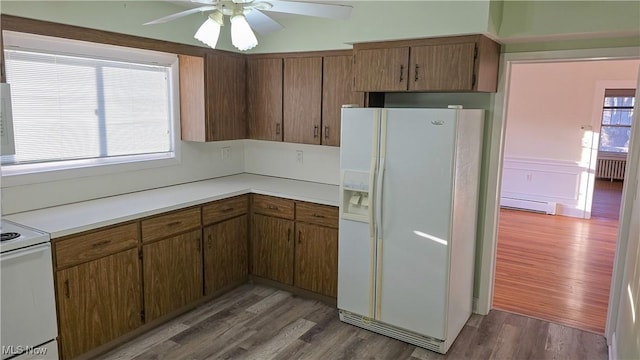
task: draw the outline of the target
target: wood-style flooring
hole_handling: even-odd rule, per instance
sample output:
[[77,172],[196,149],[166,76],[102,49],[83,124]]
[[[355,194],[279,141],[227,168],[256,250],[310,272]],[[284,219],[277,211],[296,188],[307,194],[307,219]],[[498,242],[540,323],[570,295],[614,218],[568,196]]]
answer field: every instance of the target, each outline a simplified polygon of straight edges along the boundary
[[426,350],[340,322],[336,309],[318,301],[301,298],[284,291],[256,285],[246,284],[183,315],[105,354],[100,360],[127,359],[296,359],[387,359],[391,360],[464,359],[607,359],[606,339],[599,335],[535,319],[493,310],[488,316],[472,315],[446,356]]
[[613,263],[615,252],[622,182],[596,181],[592,211],[592,219],[588,220],[561,216],[553,216],[514,210],[501,209],[500,214],[493,306],[497,309],[525,315],[601,334],[604,333]]

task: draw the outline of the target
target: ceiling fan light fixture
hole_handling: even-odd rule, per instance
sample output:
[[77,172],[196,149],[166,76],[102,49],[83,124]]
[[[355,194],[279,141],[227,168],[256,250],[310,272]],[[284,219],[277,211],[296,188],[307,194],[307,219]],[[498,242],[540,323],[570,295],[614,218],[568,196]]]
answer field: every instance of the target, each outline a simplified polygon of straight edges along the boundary
[[208,16],[207,20],[203,23],[194,35],[194,38],[204,43],[210,47],[215,49],[220,33],[220,28],[224,25],[222,13],[216,11]]
[[245,51],[253,48],[258,45],[257,39],[250,26],[246,18],[243,14],[237,14],[230,17],[231,24],[231,34],[232,44],[241,51]]

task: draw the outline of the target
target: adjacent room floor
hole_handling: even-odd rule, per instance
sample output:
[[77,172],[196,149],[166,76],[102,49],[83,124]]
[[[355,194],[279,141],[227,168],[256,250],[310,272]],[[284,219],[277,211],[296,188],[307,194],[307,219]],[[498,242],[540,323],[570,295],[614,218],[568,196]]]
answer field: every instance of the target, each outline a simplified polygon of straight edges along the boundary
[[271,288],[246,284],[167,323],[102,356],[100,360],[123,359],[319,359],[325,360],[340,359],[472,359],[607,359],[607,346],[603,336],[526,317],[493,310],[488,316],[472,315],[446,356],[426,350],[340,322],[335,308],[316,301],[297,297],[287,292]]
[[615,252],[622,186],[622,182],[597,180],[594,195],[591,220],[559,216],[553,216],[514,210],[501,209],[494,290],[494,308],[541,319],[601,334],[605,329],[609,292]]

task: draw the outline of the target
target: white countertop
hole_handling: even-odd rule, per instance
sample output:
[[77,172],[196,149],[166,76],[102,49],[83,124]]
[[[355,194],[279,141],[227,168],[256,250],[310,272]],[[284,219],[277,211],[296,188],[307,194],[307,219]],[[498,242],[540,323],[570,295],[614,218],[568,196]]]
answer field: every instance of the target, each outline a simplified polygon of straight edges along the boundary
[[149,190],[31,211],[4,216],[4,218],[29,227],[49,233],[52,239],[102,227],[182,208],[192,206],[247,193],[256,193],[334,206],[338,206],[339,198],[339,186],[265,176],[245,174],[224,177]]

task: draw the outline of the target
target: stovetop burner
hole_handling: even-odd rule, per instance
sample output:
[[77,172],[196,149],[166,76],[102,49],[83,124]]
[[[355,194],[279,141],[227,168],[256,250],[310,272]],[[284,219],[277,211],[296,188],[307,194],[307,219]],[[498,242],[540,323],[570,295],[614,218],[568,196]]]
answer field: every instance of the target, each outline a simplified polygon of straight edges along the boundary
[[21,234],[16,232],[8,232],[4,233],[0,233],[0,241],[6,241],[15,239],[21,236]]

